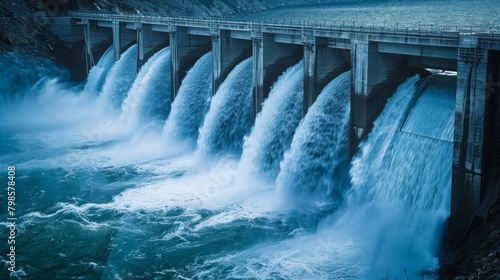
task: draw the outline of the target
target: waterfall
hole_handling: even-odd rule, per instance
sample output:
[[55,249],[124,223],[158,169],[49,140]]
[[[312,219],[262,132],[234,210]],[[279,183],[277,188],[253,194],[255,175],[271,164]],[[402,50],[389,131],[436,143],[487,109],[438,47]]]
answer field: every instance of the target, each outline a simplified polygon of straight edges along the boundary
[[453,121],[455,102],[455,90],[456,78],[447,76],[434,75],[417,84],[417,77],[411,78],[401,85],[387,104],[383,112],[375,122],[374,127],[367,140],[361,144],[359,154],[352,160],[351,175],[352,190],[348,197],[348,213],[344,221],[350,223],[363,223],[364,230],[370,233],[370,237],[362,237],[367,242],[372,243],[371,258],[372,266],[384,270],[388,268],[397,271],[404,267],[408,270],[409,275],[418,275],[422,267],[437,268],[437,251],[442,232],[442,228],[449,214],[451,181]]
[[104,84],[107,75],[114,63],[114,48],[112,44],[102,56],[94,67],[92,67],[89,73],[86,84],[85,83],[84,91],[100,92]]
[[212,51],[201,57],[188,72],[182,82],[177,95],[172,104],[171,112],[165,124],[163,133],[167,138],[175,140],[182,140],[187,138],[195,140],[198,138],[198,131],[209,108],[210,104],[210,99],[212,95]]
[[289,148],[294,133],[302,117],[303,103],[303,60],[297,64],[289,68],[281,75],[273,86],[269,96],[264,103],[262,107],[262,111],[258,114],[253,128],[250,135],[245,139],[244,146],[239,168],[246,172],[264,176],[269,179],[274,180],[279,172],[279,164],[283,157],[285,150]]
[[305,198],[312,196],[318,198],[323,198],[328,196],[341,197],[343,190],[341,171],[343,163],[347,161],[347,144],[349,128],[350,98],[350,72],[345,72],[328,84],[323,90],[316,101],[311,107],[297,129],[293,138],[290,150],[286,152],[281,165],[281,171],[276,179],[277,189],[286,195]]
[[200,134],[198,140],[198,147],[199,151],[205,154],[213,154],[225,151],[230,152],[241,152],[243,144],[243,137],[249,132],[252,122],[252,85],[253,87],[252,75],[253,65],[252,58],[248,58],[236,66],[221,85],[216,94],[212,99],[209,111],[200,130]]
[[122,105],[122,112],[120,117],[121,121],[131,125],[146,121],[155,120],[165,120],[170,109],[170,47],[166,47],[153,55],[141,68],[134,83]]
[[131,87],[132,86],[137,75],[137,45],[133,45],[123,53],[118,61],[116,61],[106,77],[101,94],[104,99],[118,109],[121,105]]

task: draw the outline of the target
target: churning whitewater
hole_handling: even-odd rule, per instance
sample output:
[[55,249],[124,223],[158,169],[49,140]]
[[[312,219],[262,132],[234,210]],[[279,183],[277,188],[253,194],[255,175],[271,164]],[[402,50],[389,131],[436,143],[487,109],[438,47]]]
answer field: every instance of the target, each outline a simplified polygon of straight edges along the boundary
[[[170,94],[171,51],[168,46],[155,54],[137,70],[137,48],[134,44],[115,63],[111,47],[92,69],[85,87],[71,82],[66,72],[45,60],[34,60],[26,55],[2,54],[0,64],[33,65],[2,72],[1,81],[0,117],[5,120],[0,126],[0,162],[16,165],[18,229],[16,271],[11,273],[2,267],[2,277],[41,279],[368,279],[405,278],[403,267],[412,279],[420,278],[422,268],[429,272],[426,279],[436,278],[432,273],[439,265],[436,256],[443,226],[448,216],[451,164],[442,164],[451,158],[453,129],[455,77],[435,75],[425,78],[411,77],[396,90],[351,162],[348,155],[351,84],[351,71],[344,72],[328,83],[303,118],[304,61],[284,70],[272,86],[261,110],[253,121],[253,57],[239,61],[212,97],[212,52],[200,56],[185,76],[173,103]],[[0,233],[7,237],[7,227],[2,226]],[[8,259],[2,253],[0,259],[5,265]],[[7,217],[2,211],[0,218],[5,222]],[[7,250],[5,241],[0,249]]]

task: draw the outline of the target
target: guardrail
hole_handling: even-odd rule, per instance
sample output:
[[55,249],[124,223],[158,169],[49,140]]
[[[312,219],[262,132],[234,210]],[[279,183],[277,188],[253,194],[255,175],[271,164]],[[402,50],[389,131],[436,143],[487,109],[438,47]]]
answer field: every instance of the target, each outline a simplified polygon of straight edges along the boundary
[[396,23],[394,26],[384,26],[356,24],[356,22],[336,21],[315,21],[291,19],[278,19],[272,20],[264,19],[260,19],[249,21],[243,17],[233,16],[229,16],[225,18],[166,16],[145,15],[129,13],[122,13],[118,14],[114,13],[82,11],[84,12],[69,12],[67,17],[76,18],[102,20],[106,20],[110,21],[115,20],[129,22],[139,22],[153,24],[161,24],[165,25],[170,24],[183,26],[211,28],[216,25],[222,28],[250,31],[259,28],[264,31],[268,28],[274,27],[284,29],[299,30],[308,29],[322,31],[345,31],[367,33],[371,33],[375,32],[384,34],[441,37],[456,38],[462,35],[473,34],[485,39],[489,39],[493,41],[500,41],[500,30],[492,27],[474,27],[452,26],[425,26],[421,25],[413,26],[403,26]]

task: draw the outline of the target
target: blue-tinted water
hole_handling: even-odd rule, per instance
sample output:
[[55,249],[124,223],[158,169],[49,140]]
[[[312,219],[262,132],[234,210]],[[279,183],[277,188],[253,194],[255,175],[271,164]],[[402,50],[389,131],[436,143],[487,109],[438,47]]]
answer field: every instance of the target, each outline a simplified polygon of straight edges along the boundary
[[239,16],[249,20],[282,23],[289,23],[300,24],[306,22],[318,25],[355,26],[369,26],[406,29],[414,30],[420,28],[427,28],[437,30],[445,29],[449,31],[475,29],[481,29],[488,33],[491,28],[496,31],[500,31],[500,20],[497,16],[500,12],[499,0],[422,0],[418,1],[400,0],[359,0],[357,1],[340,1],[330,4],[285,7]]
[[248,58],[239,63],[220,86],[216,95],[212,98],[210,108],[200,129],[198,144],[198,150],[203,154],[212,154],[222,152],[241,152],[243,143],[243,136],[249,132],[252,122],[252,91],[253,81],[252,77],[253,63],[252,58]]
[[[289,149],[296,128],[302,117],[303,95],[303,60],[297,64],[289,69],[281,75],[273,86],[269,95],[263,105],[262,111],[257,115],[254,126],[251,133],[245,140],[244,147],[239,165],[241,172],[251,173],[256,176],[262,176],[267,179],[274,180],[280,171],[279,164],[283,157],[285,150]],[[275,121],[270,122],[271,119]]]
[[91,68],[91,70],[88,75],[87,81],[85,85],[84,90],[90,92],[94,91],[99,92],[105,84],[106,77],[109,72],[115,61],[114,52],[114,47],[115,46],[111,45],[102,56],[101,58],[95,66]]
[[[64,71],[44,62],[35,62],[34,69],[45,69],[44,74],[34,73],[18,87],[9,88],[12,76],[2,77],[1,86],[10,89],[19,97],[2,99],[0,117],[4,120],[0,126],[0,177],[6,182],[7,164],[16,165],[17,211],[16,267],[12,277],[36,279],[383,279],[388,275],[403,279],[402,266],[414,275],[422,267],[433,269],[437,268],[436,248],[441,228],[448,214],[450,166],[441,163],[451,158],[450,130],[455,82],[454,77],[432,76],[423,81],[414,76],[400,86],[376,122],[373,130],[349,166],[346,151],[350,88],[350,71],[342,74],[327,85],[305,117],[301,121],[302,62],[286,70],[276,82],[255,123],[252,119],[252,58],[246,59],[232,70],[213,98],[208,85],[211,53],[201,57],[186,77],[170,115],[152,110],[148,99],[157,104],[167,99],[169,49],[165,48],[152,57],[136,75],[130,72],[133,54],[128,52],[112,67],[99,97],[58,77]],[[186,128],[175,137],[166,132],[173,127]],[[31,58],[15,57],[21,65],[34,64]],[[3,253],[2,278],[10,275]],[[197,138],[197,147],[178,138]],[[0,220],[4,226],[7,216],[2,209]],[[428,115],[439,121],[429,127]],[[7,236],[7,227],[1,226],[0,235]],[[7,252],[7,243],[1,242],[0,251]],[[198,108],[194,114],[183,108]],[[13,57],[1,57],[5,62]]]

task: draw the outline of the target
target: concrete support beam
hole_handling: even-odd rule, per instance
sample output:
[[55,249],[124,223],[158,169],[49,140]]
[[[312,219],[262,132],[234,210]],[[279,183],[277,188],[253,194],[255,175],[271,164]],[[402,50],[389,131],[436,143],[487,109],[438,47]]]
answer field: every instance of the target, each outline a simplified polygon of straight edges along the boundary
[[302,46],[298,45],[285,44],[281,43],[276,43],[274,39],[274,34],[265,33],[253,34],[254,78],[254,116],[260,111],[262,104],[269,94],[272,85],[285,70],[299,61],[303,55],[303,50]]
[[414,56],[435,58],[450,59],[456,60],[457,47],[449,47],[421,45],[415,45],[396,43],[378,42],[378,50],[379,52],[399,54],[402,55],[410,55]]
[[186,27],[171,26],[170,33],[171,61],[171,100],[173,101],[179,89],[181,83],[187,72],[199,58],[211,50],[212,44],[212,38],[207,36],[190,35]]
[[144,60],[144,44],[146,43],[144,39],[144,32],[142,28],[142,24],[141,23],[137,23],[136,27],[137,29],[137,53],[138,51],[137,58],[137,72],[139,72],[141,68],[145,61]]
[[114,56],[114,60],[117,61],[118,61],[120,57],[122,44],[121,43],[121,25],[119,21],[115,20],[114,20],[112,26],[113,24],[113,40]]
[[219,87],[222,82],[221,75],[222,69],[221,71],[222,65],[221,38],[220,33],[223,31],[219,31],[213,34],[212,35],[212,89],[214,96],[217,91]]
[[304,91],[303,114],[307,113],[309,107],[314,103],[316,99],[328,82],[343,72],[349,70],[351,61],[350,58],[350,53],[348,50],[338,49],[334,49],[326,47],[327,43],[326,39],[312,37],[304,39]]
[[452,228],[460,230],[467,227],[479,205],[483,194],[483,174],[484,128],[486,105],[488,70],[488,51],[478,48],[478,38],[474,36],[463,36],[460,40],[460,47],[458,53],[458,67],[454,142],[451,212],[450,221]]
[[304,53],[304,68],[303,91],[303,115],[305,116],[309,107],[313,104],[319,94],[317,91],[317,48],[316,37],[312,36],[312,32],[309,34],[303,35]]
[[368,40],[367,35],[360,35],[353,40],[351,53],[352,67],[353,68],[351,80],[351,118],[350,147],[351,155],[355,154],[361,140],[371,128],[374,121],[382,111],[388,97],[392,95],[399,84],[407,78],[409,74],[404,74],[408,61],[404,56],[378,52],[378,47],[376,42],[372,42]]
[[87,22],[83,24],[84,35],[85,45],[85,53],[86,73],[88,74],[92,66],[94,66],[94,62],[92,52],[92,38],[91,33],[90,24],[87,20]]
[[177,94],[178,90],[180,86],[180,82],[178,78],[178,69],[179,63],[178,54],[177,49],[178,51],[177,42],[177,32],[175,28],[176,27],[172,28],[172,29],[169,34],[170,38],[171,50],[171,99],[170,97],[171,102],[173,102]]
[[263,45],[262,34],[258,34],[257,36],[253,38],[252,43],[253,68],[253,79],[254,83],[253,90],[253,114],[254,118],[256,117],[261,108],[261,104],[263,103],[264,99],[264,91],[263,87],[264,83],[264,71],[263,64],[264,66],[263,56],[264,58],[263,51]]
[[214,34],[212,34],[213,67],[213,91],[215,93],[220,85],[225,79],[230,72],[238,63],[252,55],[252,42],[248,40],[232,39],[230,30],[219,30]]
[[138,71],[143,64],[157,51],[169,45],[169,36],[162,32],[153,31],[153,25],[149,24],[139,23],[136,25],[137,29],[138,57]]
[[120,56],[123,51],[137,40],[137,35],[134,30],[130,30],[126,28],[126,23],[120,22],[114,19],[113,24],[113,39],[114,53],[115,61],[119,60]]
[[108,28],[112,28],[112,21],[96,21],[96,26],[101,27]]

